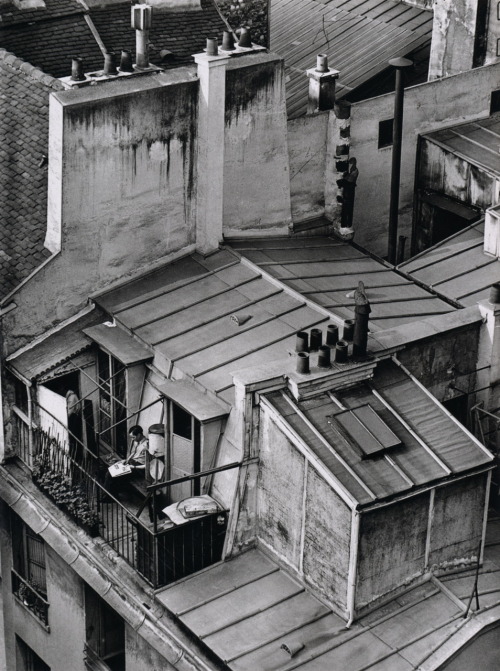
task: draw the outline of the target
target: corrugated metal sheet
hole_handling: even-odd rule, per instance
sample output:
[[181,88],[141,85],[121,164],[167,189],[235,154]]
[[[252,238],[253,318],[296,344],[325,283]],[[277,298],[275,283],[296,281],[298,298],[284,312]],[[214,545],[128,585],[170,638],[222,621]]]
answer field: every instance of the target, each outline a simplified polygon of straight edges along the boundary
[[449,304],[417,285],[409,279],[393,271],[391,267],[366,255],[346,243],[330,238],[235,240],[231,241],[232,247],[263,270],[312,301],[333,312],[342,319],[352,319],[354,315],[354,291],[361,279],[364,283],[372,310],[370,317],[370,328],[375,331],[394,327],[433,315],[448,313],[455,309]]
[[500,143],[500,113],[487,118],[428,133],[422,136],[427,140],[439,145],[446,150],[483,169],[496,177],[500,177],[500,154],[498,150]]
[[463,429],[448,416],[440,405],[419,388],[415,382],[390,361],[378,364],[372,383],[363,382],[347,390],[335,392],[335,396],[343,407],[352,410],[369,404],[402,444],[394,447],[387,453],[367,458],[355,435],[345,430],[342,420],[345,413],[326,392],[302,402],[287,401],[286,392],[276,391],[266,397],[291,427],[308,445],[341,483],[360,504],[367,504],[411,490],[416,487],[490,463],[491,459],[471,438]]
[[367,81],[387,68],[389,59],[408,54],[430,41],[432,29],[432,13],[392,0],[273,0],[270,4],[270,29],[271,49],[285,58],[287,81],[287,103],[289,116],[296,117],[305,113],[307,105],[308,80],[304,72],[315,65],[317,53],[326,53],[329,57],[330,67],[340,70],[338,93],[346,93]]
[[484,235],[484,220],[474,224],[453,236],[439,243],[402,264],[398,268],[442,294],[466,306],[474,305],[480,300],[488,298],[490,288],[493,283],[500,281],[500,260],[483,253]]

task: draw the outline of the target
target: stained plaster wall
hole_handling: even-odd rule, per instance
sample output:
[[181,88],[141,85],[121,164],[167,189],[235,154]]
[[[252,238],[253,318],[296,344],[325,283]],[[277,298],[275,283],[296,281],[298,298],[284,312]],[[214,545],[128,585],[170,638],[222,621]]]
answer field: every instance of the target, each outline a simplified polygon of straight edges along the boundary
[[478,4],[478,0],[438,0],[433,3],[434,11],[434,16],[429,69],[429,79],[455,74],[472,69],[476,27],[476,23]]
[[265,412],[261,415],[260,463],[258,491],[258,538],[282,560],[288,564],[308,583],[316,588],[343,613],[347,607],[347,577],[349,562],[351,512],[346,505],[276,425],[269,413]]
[[[85,625],[82,582],[75,573],[49,546],[45,545],[47,573],[47,598],[49,602],[49,617],[50,633],[45,629],[33,615],[12,596],[10,574],[12,563],[12,547],[10,534],[6,528],[2,538],[2,572],[5,577],[4,584],[5,613],[7,628],[5,632],[5,642],[7,653],[7,671],[15,671],[15,637],[16,633],[54,671],[84,671],[83,648],[85,637]],[[8,521],[9,515],[7,511],[5,516]]]
[[473,405],[474,394],[476,387],[476,365],[478,358],[478,351],[480,326],[476,324],[470,327],[450,333],[439,334],[430,339],[413,345],[398,353],[398,359],[440,402],[445,401],[460,395],[459,391],[450,387],[450,383],[471,395],[470,405]]
[[433,507],[430,540],[429,566],[434,570],[439,569],[452,569],[456,566],[468,561],[472,562],[474,557],[478,556],[478,549],[482,538],[487,476],[485,474],[436,489]]
[[[500,76],[500,64],[494,64],[410,88],[405,91],[400,199],[398,234],[407,236],[410,240],[411,232],[415,171],[418,135],[434,130],[471,120],[487,117],[489,113],[491,92],[497,89]],[[378,132],[379,122],[393,117],[394,93],[352,104],[351,109],[351,154],[357,158],[359,173],[354,214],[355,242],[380,255],[386,256],[392,151],[391,147],[378,149]]]
[[89,294],[130,273],[143,269],[194,242],[195,155],[196,137],[197,85],[190,70],[180,68],[172,75],[160,75],[56,94],[51,101],[50,169],[47,244],[54,251],[61,250],[29,283],[17,291],[14,301],[23,308],[10,312],[5,330],[18,347],[53,324],[72,315],[86,303]]
[[288,146],[290,166],[290,182],[292,217],[294,222],[298,222],[323,215],[325,210],[325,185],[326,151],[328,132],[328,112],[294,119],[288,122]]
[[283,61],[273,55],[249,54],[229,61],[226,77],[226,101],[224,147],[223,231],[225,235],[249,234],[262,235],[270,231],[286,233],[288,226],[291,222],[289,170],[286,140],[287,125],[284,82]]
[[127,671],[143,671],[147,668],[147,671],[172,671],[176,668],[173,666],[138,634],[131,626],[125,623],[125,641],[126,667]]
[[355,599],[356,609],[359,609],[396,588],[422,575],[425,570],[425,554],[429,501],[429,492],[361,515],[359,538],[358,563]]

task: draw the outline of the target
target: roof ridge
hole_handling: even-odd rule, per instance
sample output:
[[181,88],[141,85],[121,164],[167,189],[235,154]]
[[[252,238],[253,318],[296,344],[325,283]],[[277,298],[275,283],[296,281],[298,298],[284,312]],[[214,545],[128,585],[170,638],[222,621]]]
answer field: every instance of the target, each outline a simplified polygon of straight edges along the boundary
[[42,70],[3,48],[0,48],[0,63],[2,62],[14,69],[16,69],[22,72],[30,78],[36,81],[38,81],[55,90],[64,90],[64,87],[60,81],[52,76],[43,72]]

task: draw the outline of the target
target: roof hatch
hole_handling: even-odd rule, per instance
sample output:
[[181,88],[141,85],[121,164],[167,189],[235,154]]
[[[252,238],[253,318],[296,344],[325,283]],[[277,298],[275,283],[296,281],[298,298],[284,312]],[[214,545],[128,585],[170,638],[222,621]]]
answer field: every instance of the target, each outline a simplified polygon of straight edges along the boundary
[[340,424],[356,443],[362,453],[362,458],[368,458],[376,456],[401,444],[400,440],[374,410],[370,404],[365,404],[351,410],[347,410],[335,415],[335,420]]

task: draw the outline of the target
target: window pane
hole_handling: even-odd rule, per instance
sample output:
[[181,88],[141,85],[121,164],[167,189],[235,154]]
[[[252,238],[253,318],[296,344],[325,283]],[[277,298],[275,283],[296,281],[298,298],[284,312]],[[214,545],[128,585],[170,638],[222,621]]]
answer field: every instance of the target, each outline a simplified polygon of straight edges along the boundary
[[192,416],[174,403],[172,403],[173,425],[173,433],[189,440],[192,440]]

